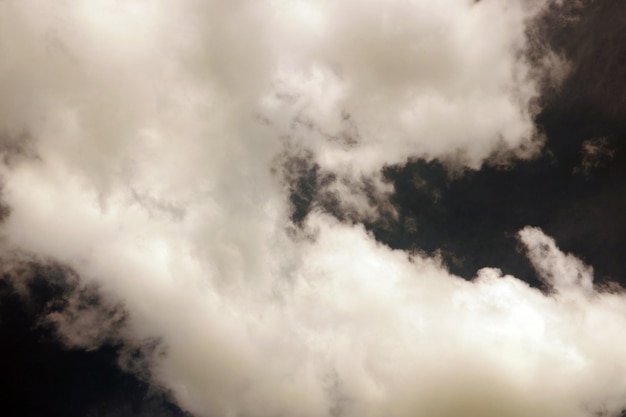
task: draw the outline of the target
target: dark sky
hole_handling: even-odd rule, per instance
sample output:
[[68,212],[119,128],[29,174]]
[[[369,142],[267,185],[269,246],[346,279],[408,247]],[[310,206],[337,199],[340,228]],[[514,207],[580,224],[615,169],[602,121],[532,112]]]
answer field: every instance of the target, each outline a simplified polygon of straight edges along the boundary
[[[48,416],[52,417],[75,416],[103,417],[158,416],[181,416],[186,415],[169,401],[166,395],[130,373],[120,369],[118,362],[122,349],[118,343],[109,342],[93,350],[69,349],[59,341],[52,326],[41,319],[45,315],[63,308],[64,296],[76,288],[77,282],[68,271],[61,267],[41,268],[36,265],[25,266],[35,275],[29,285],[29,297],[19,296],[12,286],[0,280],[0,315],[2,319],[0,329],[0,354],[2,358],[2,388],[0,396],[3,413],[14,416]],[[94,294],[91,301],[97,304],[98,295]]]
[[[457,178],[451,178],[440,163],[417,161],[402,167],[390,167],[387,174],[398,190],[393,200],[401,212],[401,222],[415,223],[415,230],[399,225],[389,232],[381,231],[379,237],[393,246],[431,251],[440,250],[454,272],[469,278],[484,265],[499,266],[505,272],[535,283],[532,272],[523,258],[516,250],[514,235],[524,224],[537,226],[556,239],[563,250],[573,253],[595,268],[596,279],[607,279],[625,283],[626,269],[622,257],[626,252],[626,178],[626,9],[620,1],[598,1],[586,7],[578,21],[565,23],[547,19],[546,30],[554,49],[565,53],[573,63],[572,72],[559,91],[544,97],[544,109],[535,120],[548,139],[541,157],[507,167],[488,166],[477,172],[467,172]],[[583,143],[594,140],[607,150],[588,167],[584,167]],[[424,186],[415,187],[416,178]]]
[[[438,161],[415,160],[403,166],[387,166],[384,177],[396,187],[391,202],[399,214],[398,221],[387,220],[365,224],[378,240],[394,248],[441,254],[451,272],[470,280],[481,267],[492,266],[541,287],[515,236],[518,230],[527,225],[537,226],[556,240],[563,251],[572,253],[594,268],[596,281],[617,281],[626,286],[626,65],[626,4],[619,0],[597,0],[577,12],[577,20],[546,19],[543,30],[552,48],[565,54],[572,64],[572,71],[559,90],[547,92],[542,99],[543,109],[535,120],[547,138],[541,155],[529,161],[514,161],[506,166],[488,165],[479,170],[452,174]],[[30,297],[20,297],[11,285],[0,279],[0,405],[3,415],[14,417],[164,417],[185,415],[163,392],[117,366],[122,347],[114,339],[90,351],[68,348],[58,340],[52,328],[40,319],[58,307],[63,297],[75,284],[65,268],[39,268],[31,265],[35,278],[30,285]],[[299,180],[292,187],[296,223],[306,217],[323,176],[313,168],[301,170]],[[332,202],[322,200],[316,203],[333,212]]]

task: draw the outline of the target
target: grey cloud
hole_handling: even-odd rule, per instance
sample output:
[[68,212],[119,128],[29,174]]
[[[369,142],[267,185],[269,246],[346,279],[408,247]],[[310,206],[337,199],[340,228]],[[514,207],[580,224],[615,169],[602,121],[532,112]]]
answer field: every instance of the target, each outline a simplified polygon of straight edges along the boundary
[[588,176],[592,174],[593,170],[600,168],[608,163],[612,158],[613,160],[616,151],[610,147],[607,137],[599,137],[586,140],[581,144],[581,151],[582,159],[580,165],[573,169],[575,173],[580,172],[584,175]]

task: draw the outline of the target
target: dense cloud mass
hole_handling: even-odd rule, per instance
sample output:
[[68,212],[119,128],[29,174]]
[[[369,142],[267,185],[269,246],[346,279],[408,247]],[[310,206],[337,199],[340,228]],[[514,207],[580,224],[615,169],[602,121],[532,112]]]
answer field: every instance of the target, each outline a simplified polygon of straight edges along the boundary
[[[3,272],[19,290],[30,277],[16,272],[24,262],[59,263],[76,273],[81,283],[67,298],[63,308],[45,316],[68,346],[91,349],[111,338],[133,348],[151,343],[138,367],[128,355],[120,363],[170,393],[181,407],[198,416],[396,416],[617,416],[626,405],[625,352],[620,348],[626,326],[626,299],[619,288],[595,289],[592,268],[560,248],[538,228],[526,227],[517,236],[546,288],[537,289],[489,265],[470,280],[452,275],[441,258],[392,249],[376,241],[357,220],[395,214],[385,201],[394,188],[381,177],[383,167],[418,159],[442,161],[453,172],[537,156],[544,139],[533,123],[545,85],[557,85],[567,72],[567,62],[530,35],[533,23],[554,4],[546,0],[184,1],[105,0],[52,2],[8,0],[0,3],[0,139],[2,153],[3,201],[11,211],[2,225]],[[348,222],[313,203],[294,223],[294,183],[309,166],[325,173],[325,192],[336,200],[335,210],[352,213]],[[594,141],[584,149],[591,167],[607,154],[604,142]],[[104,302],[89,296],[95,287]]]

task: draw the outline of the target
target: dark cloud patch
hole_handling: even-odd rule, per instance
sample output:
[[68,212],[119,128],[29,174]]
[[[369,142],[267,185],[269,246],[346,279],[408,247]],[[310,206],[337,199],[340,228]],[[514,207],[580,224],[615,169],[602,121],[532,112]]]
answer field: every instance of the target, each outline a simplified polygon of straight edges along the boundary
[[[285,153],[278,159],[277,165],[282,167],[281,174],[288,190],[289,200],[291,208],[291,221],[297,226],[302,226],[307,216],[312,210],[316,210],[328,213],[343,222],[353,223],[368,222],[375,222],[381,227],[395,217],[393,206],[387,200],[387,195],[381,191],[375,179],[364,176],[357,179],[350,176],[343,176],[323,169],[315,161],[311,152],[299,151],[300,152]],[[352,201],[346,199],[346,195],[352,196]]]
[[169,201],[165,201],[157,198],[151,195],[147,192],[144,192],[133,189],[130,191],[135,202],[147,211],[151,217],[155,217],[160,216],[171,219],[175,221],[179,221],[185,217],[185,208]]
[[18,132],[4,132],[0,133],[0,157],[6,166],[13,166],[16,161],[27,159],[36,159],[37,155],[34,149],[32,136],[26,131],[23,130]]
[[311,152],[301,152],[303,153],[292,155],[284,154],[277,160],[277,165],[282,167],[282,175],[288,188],[292,212],[290,217],[294,224],[301,225],[308,213],[312,208],[316,192],[319,186],[320,166],[314,162]]
[[581,149],[581,164],[575,168],[573,172],[588,176],[592,174],[592,171],[605,167],[611,159],[613,159],[615,155],[615,151],[610,146],[606,137],[600,137],[583,141]]
[[546,28],[549,32],[552,47],[557,51],[565,54],[571,62],[571,74],[566,81],[564,87],[555,99],[558,109],[555,113],[581,116],[580,122],[594,130],[614,130],[617,126],[622,132],[626,124],[626,97],[623,93],[626,89],[626,5],[620,0],[609,0],[595,1],[585,0],[581,2],[572,2],[573,5],[579,4],[578,9],[569,19],[562,19],[557,15],[549,15]]

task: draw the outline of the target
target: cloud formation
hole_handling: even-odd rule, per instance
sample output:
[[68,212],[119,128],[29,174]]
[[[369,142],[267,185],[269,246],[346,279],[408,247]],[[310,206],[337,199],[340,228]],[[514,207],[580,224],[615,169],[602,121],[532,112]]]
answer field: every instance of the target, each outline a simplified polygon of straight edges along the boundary
[[[563,252],[537,228],[519,232],[529,258],[548,287],[546,294],[492,268],[483,268],[472,282],[450,275],[439,259],[393,250],[376,242],[359,224],[345,224],[315,208],[296,226],[290,221],[289,182],[281,157],[305,154],[324,171],[340,179],[329,188],[344,209],[363,217],[375,215],[355,183],[364,178],[389,193],[377,175],[386,164],[402,164],[411,158],[439,159],[474,169],[490,158],[528,158],[539,150],[540,140],[532,121],[543,72],[528,61],[528,26],[548,5],[543,1],[279,1],[70,1],[55,3],[26,0],[0,2],[0,89],[4,198],[12,211],[2,227],[4,249],[61,263],[76,271],[85,286],[96,285],[105,301],[123,306],[128,322],[114,336],[134,347],[146,340],[160,340],[163,351],[151,358],[149,376],[155,384],[171,391],[179,405],[199,416],[452,416],[567,416],[614,415],[624,407],[623,354],[620,349],[626,306],[622,294],[595,291],[590,268]],[[79,291],[64,314],[51,316],[67,344],[91,347],[99,321],[109,338],[114,307],[82,311]]]
[[574,173],[582,172],[584,175],[589,176],[593,170],[603,167],[615,156],[615,149],[611,148],[606,137],[596,137],[598,138],[589,139],[582,142],[581,149],[582,160],[580,165],[574,168]]

